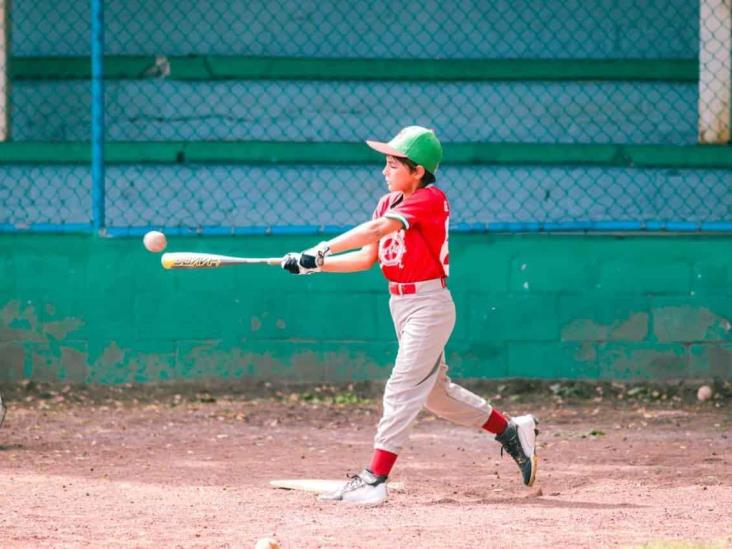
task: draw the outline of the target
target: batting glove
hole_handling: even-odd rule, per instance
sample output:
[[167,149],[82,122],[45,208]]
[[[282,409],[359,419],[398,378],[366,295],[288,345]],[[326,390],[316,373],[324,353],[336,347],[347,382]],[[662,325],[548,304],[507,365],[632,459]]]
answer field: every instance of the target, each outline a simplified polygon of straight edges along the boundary
[[314,272],[320,271],[326,257],[331,253],[330,248],[326,242],[321,242],[314,247],[304,251],[301,254],[300,263],[301,267],[309,271]]
[[281,264],[282,269],[287,271],[294,275],[305,274],[301,271],[300,262],[301,253],[287,253],[283,258]]

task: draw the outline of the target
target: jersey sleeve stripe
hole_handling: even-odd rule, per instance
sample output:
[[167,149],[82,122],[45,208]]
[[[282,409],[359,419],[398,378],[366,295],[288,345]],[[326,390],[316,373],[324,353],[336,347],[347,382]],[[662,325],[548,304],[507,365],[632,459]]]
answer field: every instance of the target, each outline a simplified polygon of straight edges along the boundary
[[405,217],[397,213],[393,212],[388,212],[384,214],[385,215],[383,216],[391,219],[395,219],[399,221],[403,224],[405,229],[409,229],[410,226],[409,223]]

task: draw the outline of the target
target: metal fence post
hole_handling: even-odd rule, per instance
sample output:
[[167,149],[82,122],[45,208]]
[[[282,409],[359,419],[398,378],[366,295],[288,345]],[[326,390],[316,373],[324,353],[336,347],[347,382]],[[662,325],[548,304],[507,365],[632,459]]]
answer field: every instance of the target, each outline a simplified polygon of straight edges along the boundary
[[105,226],[104,147],[104,61],[103,0],[91,0],[91,59],[92,75],[91,82],[92,138],[91,142],[92,154],[92,221],[94,230],[98,233],[102,232]]
[[9,140],[10,115],[9,117],[10,97],[8,69],[8,62],[10,55],[9,8],[10,0],[0,0],[0,141],[5,141]]

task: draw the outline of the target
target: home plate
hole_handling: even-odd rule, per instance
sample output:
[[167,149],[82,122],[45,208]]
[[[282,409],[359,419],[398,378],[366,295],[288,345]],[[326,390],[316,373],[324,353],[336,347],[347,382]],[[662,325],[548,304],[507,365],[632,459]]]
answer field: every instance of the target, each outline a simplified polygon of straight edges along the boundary
[[[291,490],[297,490],[311,492],[320,494],[335,491],[339,489],[344,485],[345,481],[341,480],[313,479],[283,479],[270,481],[271,486],[277,488]],[[399,482],[391,482],[387,484],[389,489],[398,491],[403,489],[403,483]]]

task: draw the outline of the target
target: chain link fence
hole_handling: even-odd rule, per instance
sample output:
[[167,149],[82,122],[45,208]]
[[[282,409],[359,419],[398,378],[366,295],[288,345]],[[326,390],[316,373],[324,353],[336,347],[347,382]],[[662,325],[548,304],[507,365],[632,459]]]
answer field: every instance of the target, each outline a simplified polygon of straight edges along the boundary
[[[39,230],[83,230],[89,227],[91,217],[90,198],[92,186],[91,167],[89,163],[44,162],[43,153],[33,161],[26,160],[28,151],[40,152],[59,144],[89,140],[91,96],[88,78],[76,78],[75,74],[62,71],[38,72],[30,79],[24,77],[23,68],[30,59],[35,63],[53,64],[62,55],[77,55],[89,60],[89,6],[79,3],[37,5],[33,2],[0,0],[0,228],[6,231],[32,229]],[[80,46],[74,51],[57,51],[53,48],[65,37]],[[68,130],[87,124],[82,132]],[[35,9],[42,8],[44,16]]]
[[[361,145],[366,138],[389,139],[403,126],[418,124],[434,128],[446,148],[437,181],[452,197],[454,230],[732,230],[732,154],[730,142],[730,0],[451,1],[406,1],[397,8],[384,2],[304,1],[144,0],[96,4],[103,14],[103,94],[94,98],[91,72],[94,29],[93,4],[64,0],[0,0],[2,19],[0,66],[0,226],[5,229],[72,230],[101,227],[110,234],[138,234],[152,227],[179,234],[200,233],[328,232],[366,220],[384,188],[379,156]],[[104,131],[104,165],[92,170],[93,127]],[[95,185],[103,200],[95,212],[92,206]],[[103,117],[93,118],[94,103],[102,106]]]

